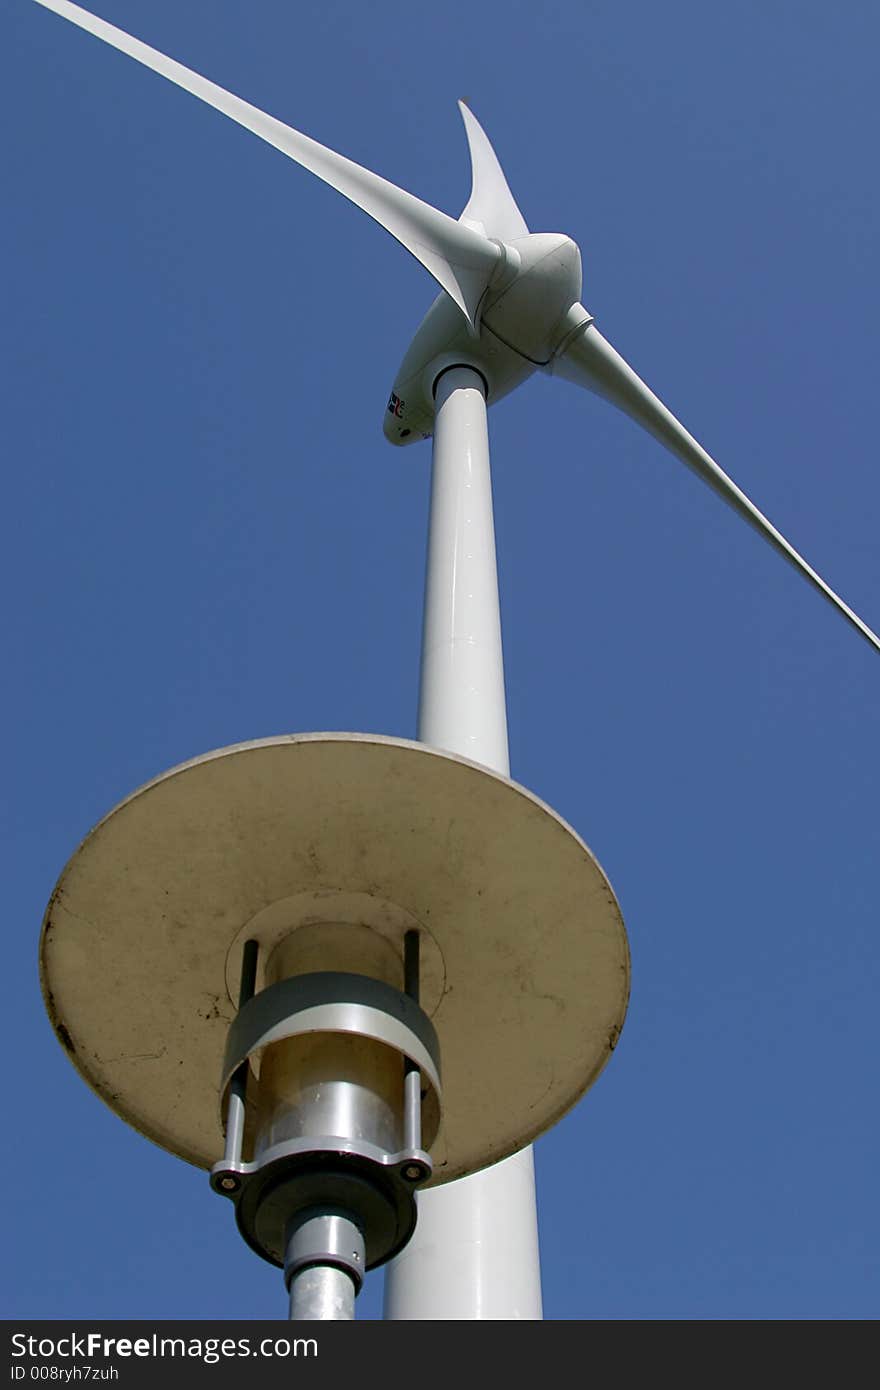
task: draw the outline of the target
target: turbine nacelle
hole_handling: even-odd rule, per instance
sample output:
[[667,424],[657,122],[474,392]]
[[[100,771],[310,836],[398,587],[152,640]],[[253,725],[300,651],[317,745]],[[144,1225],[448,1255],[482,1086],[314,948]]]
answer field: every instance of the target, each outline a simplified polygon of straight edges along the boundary
[[519,385],[538,367],[547,368],[574,332],[591,320],[579,300],[583,282],[580,251],[573,239],[558,233],[534,233],[505,242],[496,241],[502,256],[479,304],[476,333],[447,294],[439,294],[420,325],[396,375],[385,414],[384,433],[390,442],[401,446],[429,436],[433,432],[435,386],[440,375],[453,366],[469,366],[483,375],[488,403],[494,403]]

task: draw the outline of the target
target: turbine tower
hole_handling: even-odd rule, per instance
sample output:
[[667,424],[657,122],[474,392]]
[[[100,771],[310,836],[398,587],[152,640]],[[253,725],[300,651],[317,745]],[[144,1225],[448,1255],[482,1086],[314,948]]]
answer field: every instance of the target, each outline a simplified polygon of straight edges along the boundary
[[[433,437],[433,477],[417,744],[363,735],[302,735],[221,749],[166,773],[122,803],[88,836],[61,876],[44,921],[41,962],[46,999],[56,1030],[86,1080],[128,1121],[174,1153],[211,1170],[214,1189],[232,1198],[242,1235],[262,1256],[284,1266],[293,1317],[350,1317],[364,1268],[390,1262],[385,1315],[391,1318],[541,1317],[531,1141],[577,1101],[607,1062],[624,1020],[630,967],[622,921],[610,886],[586,846],[550,809],[509,779],[486,409],[541,368],[606,398],[649,432],[754,528],[878,650],[880,641],[738,488],[606,340],[581,302],[581,253],[569,236],[529,231],[482,127],[461,103],[473,172],[472,195],[458,220],[448,216],[66,0],[37,1],[213,106],[330,184],[392,234],[433,276],[441,290],[404,356],[384,410],[384,435],[397,446]],[[125,1059],[151,1053],[168,1059],[145,1075]],[[185,925],[186,968],[168,923]],[[218,1001],[212,1020],[198,1012],[206,994]]]

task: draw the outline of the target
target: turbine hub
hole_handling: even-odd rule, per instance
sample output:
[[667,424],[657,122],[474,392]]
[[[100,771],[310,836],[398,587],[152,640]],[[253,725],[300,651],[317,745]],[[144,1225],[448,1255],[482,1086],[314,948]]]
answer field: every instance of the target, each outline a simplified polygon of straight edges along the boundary
[[512,277],[507,273],[496,291],[490,284],[482,314],[483,327],[535,366],[545,366],[552,358],[559,345],[568,311],[580,298],[582,286],[582,268],[579,248],[573,240],[561,234],[543,233],[516,239],[509,244],[504,269],[518,262],[517,273]]
[[504,253],[483,298],[478,337],[474,336],[456,303],[445,293],[437,297],[417,331],[398,372],[388,400],[384,421],[384,435],[394,445],[405,445],[431,436],[434,422],[434,386],[439,374],[453,366],[469,366],[483,376],[490,405],[511,391],[536,370],[547,365],[573,330],[591,318],[579,303],[582,279],[580,251],[569,237],[544,232],[497,243]]

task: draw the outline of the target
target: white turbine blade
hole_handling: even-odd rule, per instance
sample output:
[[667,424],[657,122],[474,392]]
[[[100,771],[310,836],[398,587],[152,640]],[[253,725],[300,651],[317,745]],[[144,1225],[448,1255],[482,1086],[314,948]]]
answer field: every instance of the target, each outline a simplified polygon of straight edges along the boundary
[[443,213],[377,175],[307,137],[142,42],[67,0],[36,0],[40,4],[102,40],[206,102],[297,162],[348,198],[387,230],[425,267],[462,310],[475,328],[480,299],[502,255],[500,249],[478,232]]
[[712,459],[591,323],[567,345],[551,365],[552,372],[587,388],[608,400],[646,429],[711,487],[761,535],[841,613],[875,649],[880,650],[880,639],[841,599],[804,560]]
[[474,115],[463,101],[458,102],[465,127],[472,165],[472,189],[470,198],[460,218],[462,222],[484,232],[487,237],[508,241],[528,235],[528,227],[514,199],[491,143]]

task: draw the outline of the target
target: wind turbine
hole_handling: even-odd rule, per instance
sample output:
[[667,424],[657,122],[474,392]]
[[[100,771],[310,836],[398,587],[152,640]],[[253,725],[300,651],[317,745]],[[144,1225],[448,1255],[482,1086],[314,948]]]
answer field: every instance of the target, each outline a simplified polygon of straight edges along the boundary
[[[418,331],[396,377],[385,414],[385,437],[399,445],[434,435],[434,479],[419,730],[420,740],[507,774],[506,728],[492,528],[485,409],[540,368],[601,394],[643,426],[717,492],[824,595],[876,649],[880,641],[743,494],[606,341],[581,303],[580,255],[575,243],[563,235],[529,232],[484,132],[467,108],[462,107],[473,167],[473,192],[457,221],[302,135],[170,59],[64,0],[37,0],[217,108],[335,187],[389,231],[436,279],[442,290]],[[502,1305],[522,1316],[538,1316],[531,1163],[527,1152],[495,1168],[422,1196],[419,1230],[391,1273],[390,1316],[462,1315],[436,1312],[453,1268],[466,1297],[489,1285]],[[445,1255],[475,1210],[491,1232],[482,1251]],[[525,1276],[514,1293],[501,1266]],[[445,1230],[438,1257],[427,1253]]]

